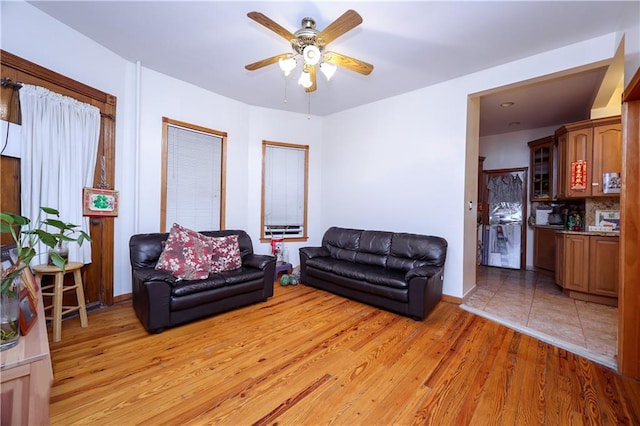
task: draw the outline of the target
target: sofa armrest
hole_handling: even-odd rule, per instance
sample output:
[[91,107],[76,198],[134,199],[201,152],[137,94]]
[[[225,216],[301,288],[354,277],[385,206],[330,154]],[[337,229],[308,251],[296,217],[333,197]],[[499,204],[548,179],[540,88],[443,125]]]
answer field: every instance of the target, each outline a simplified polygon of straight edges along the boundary
[[438,266],[424,266],[410,270],[406,275],[408,284],[409,288],[409,316],[421,321],[435,306],[442,299],[442,293],[444,274],[444,267]]
[[306,259],[309,259],[317,257],[326,257],[330,256],[329,250],[325,247],[304,247],[299,249],[300,254],[304,255]]
[[251,254],[243,257],[242,260],[242,265],[264,270],[271,262],[275,262],[275,257],[270,255],[265,255]]
[[172,286],[176,283],[179,279],[174,276],[169,272],[161,270],[156,270],[153,268],[142,268],[138,269],[134,269],[133,273],[134,281],[141,283],[152,281],[161,281],[166,282]]
[[172,275],[164,271],[158,271],[152,268],[141,268],[133,271],[132,295],[134,311],[146,329],[150,332],[160,332],[166,327],[170,325],[170,300],[172,288],[178,280]]
[[430,266],[423,266],[411,269],[407,272],[404,279],[408,282],[413,278],[418,277],[423,277],[430,278],[437,274],[442,272],[442,266],[434,266],[428,265]]

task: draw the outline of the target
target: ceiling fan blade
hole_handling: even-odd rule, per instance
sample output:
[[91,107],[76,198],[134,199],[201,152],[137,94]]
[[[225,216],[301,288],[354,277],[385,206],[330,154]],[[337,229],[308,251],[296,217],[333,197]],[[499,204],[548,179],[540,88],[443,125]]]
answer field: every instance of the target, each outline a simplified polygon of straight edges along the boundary
[[268,58],[267,58],[245,66],[246,69],[251,71],[270,65],[279,61],[280,58],[285,59],[290,55],[288,54],[281,54]]
[[314,66],[308,66],[308,68],[310,75],[312,83],[310,87],[305,89],[305,92],[309,93],[314,91],[317,89],[316,80],[316,67]]
[[324,57],[324,61],[330,63],[346,68],[364,75],[369,75],[373,69],[373,65],[367,63],[338,53],[332,52],[325,52]]
[[350,30],[354,28],[363,22],[362,18],[358,13],[353,10],[348,10],[322,31],[317,36],[323,39],[325,44],[329,43]]
[[263,14],[259,12],[248,12],[247,16],[262,25],[289,41],[294,38],[294,35],[283,27]]

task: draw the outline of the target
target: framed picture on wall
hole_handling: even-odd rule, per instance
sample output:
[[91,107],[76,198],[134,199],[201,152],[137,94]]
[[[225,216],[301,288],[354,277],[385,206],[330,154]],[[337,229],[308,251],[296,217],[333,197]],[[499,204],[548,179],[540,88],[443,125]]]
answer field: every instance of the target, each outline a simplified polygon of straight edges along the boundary
[[118,216],[118,191],[112,190],[91,188],[85,187],[83,190],[83,216]]

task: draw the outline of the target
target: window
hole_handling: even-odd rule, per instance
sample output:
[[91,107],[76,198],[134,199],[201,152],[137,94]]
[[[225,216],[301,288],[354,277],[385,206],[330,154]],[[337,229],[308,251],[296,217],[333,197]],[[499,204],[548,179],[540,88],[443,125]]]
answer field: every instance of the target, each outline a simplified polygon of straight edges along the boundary
[[175,222],[195,231],[207,230],[218,230],[224,228],[226,133],[213,130],[173,120],[163,117],[163,150],[161,212],[160,232],[167,232]]
[[307,241],[307,197],[308,175],[308,145],[300,145],[263,141],[262,145],[263,157],[262,194],[261,241],[265,242],[275,238],[283,238],[288,241]]

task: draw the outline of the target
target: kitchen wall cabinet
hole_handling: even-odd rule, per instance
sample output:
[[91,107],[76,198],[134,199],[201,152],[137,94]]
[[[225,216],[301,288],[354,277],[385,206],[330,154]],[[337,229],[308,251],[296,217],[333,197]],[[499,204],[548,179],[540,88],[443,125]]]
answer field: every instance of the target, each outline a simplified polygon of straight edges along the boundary
[[562,286],[569,296],[577,299],[617,306],[618,286],[619,237],[613,236],[574,234],[565,234],[559,233],[556,237],[556,283]]
[[553,197],[554,159],[554,136],[549,136],[544,138],[539,139],[529,142],[530,151],[530,202],[541,202],[550,201]]
[[[558,165],[556,184],[557,198],[577,198],[607,196],[619,196],[618,192],[608,194],[604,192],[603,174],[613,172],[620,173],[622,166],[621,148],[622,144],[620,116],[616,116],[568,124],[558,129],[555,134]],[[575,164],[583,160],[582,168]]]
[[535,268],[547,275],[553,276],[556,268],[556,233],[557,229],[546,227],[536,226],[534,229],[534,244],[533,263]]

